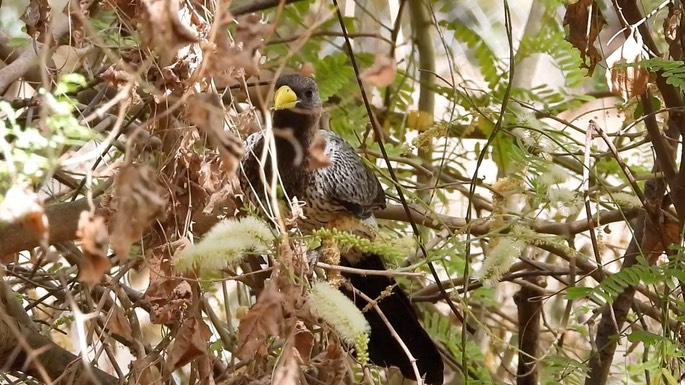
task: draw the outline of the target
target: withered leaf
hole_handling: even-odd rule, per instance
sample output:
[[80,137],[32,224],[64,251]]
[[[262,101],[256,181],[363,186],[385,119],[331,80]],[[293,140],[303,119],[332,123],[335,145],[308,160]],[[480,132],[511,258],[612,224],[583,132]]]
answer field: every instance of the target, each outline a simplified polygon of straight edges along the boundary
[[360,75],[361,79],[368,83],[378,87],[386,87],[392,84],[395,78],[396,72],[396,64],[394,59],[385,55],[377,54],[375,57],[374,63],[372,67],[366,70]]
[[319,373],[318,380],[326,384],[342,384],[347,370],[346,360],[346,355],[342,349],[338,344],[333,343],[328,345],[327,350],[316,356],[312,361],[313,365],[317,368]]
[[239,345],[236,355],[241,361],[249,361],[257,354],[266,355],[266,341],[269,336],[275,336],[279,335],[279,325],[283,319],[283,315],[281,303],[284,297],[273,282],[267,285],[260,295],[257,302],[240,322],[238,334]]
[[308,365],[311,359],[311,354],[313,349],[314,343],[314,337],[312,333],[308,330],[304,328],[300,328],[295,335],[294,340],[294,346],[297,357],[299,362],[304,365]]
[[293,351],[287,351],[282,358],[283,364],[277,367],[274,373],[273,378],[272,384],[277,385],[294,385],[299,384],[299,374],[298,372],[299,368],[296,360],[293,355]]
[[169,355],[168,365],[169,365],[171,372],[195,359],[208,353],[208,342],[211,335],[211,331],[204,321],[196,317],[185,319],[177,332],[173,347]]
[[309,148],[309,153],[310,155],[308,167],[310,170],[314,170],[327,167],[331,165],[331,159],[325,154],[326,142],[325,138],[321,135],[317,134],[313,140]]
[[244,152],[242,141],[234,134],[224,129],[224,117],[225,113],[219,96],[215,93],[196,94],[189,100],[190,116],[191,122],[208,135],[212,144],[217,147],[225,169],[230,174],[234,174],[241,158]]
[[671,244],[680,244],[680,238],[681,230],[679,224],[673,220],[666,219],[660,226],[661,228],[659,232],[651,225],[646,220],[644,229],[645,229],[641,247],[648,257],[647,259],[651,264],[655,263],[659,256],[660,256],[667,251]]
[[20,19],[25,22],[26,27],[26,31],[31,37],[36,38],[43,35],[46,31],[46,29],[49,24],[51,17],[50,11],[51,9],[49,2],[45,0],[30,0],[28,5]]
[[181,11],[179,0],[143,0],[142,5],[143,13],[140,19],[145,29],[145,37],[150,48],[160,53],[162,67],[169,65],[177,54],[180,48],[199,41],[198,34],[187,22],[180,19],[188,14]]
[[564,26],[569,25],[569,34],[564,38],[569,42],[577,49],[579,50],[584,63],[583,67],[588,69],[588,75],[591,76],[597,63],[602,59],[601,55],[594,44],[601,30],[607,23],[599,8],[599,6],[595,0],[580,0],[575,3],[568,5],[563,23]]
[[164,191],[157,183],[157,176],[154,170],[145,165],[134,164],[123,167],[115,179],[115,198],[117,202],[117,210],[111,219],[110,230],[112,247],[119,258],[125,262],[128,257],[129,250],[133,243],[140,239],[144,231],[152,221],[162,214],[168,201],[163,197]]
[[210,72],[224,72],[231,69],[236,69],[241,71],[247,77],[255,75],[259,73],[258,60],[259,58],[258,51],[264,44],[263,37],[273,31],[273,26],[263,23],[260,16],[256,14],[248,14],[240,16],[236,19],[238,26],[233,37],[233,43],[226,40],[218,41],[215,50],[210,67]]
[[100,282],[111,266],[111,262],[107,255],[108,247],[108,231],[103,217],[93,215],[87,211],[83,211],[80,215],[78,226],[77,235],[80,239],[83,256],[80,262],[78,279],[81,282],[89,284],[96,284]]
[[127,318],[126,319],[123,309],[119,306],[115,305],[110,308],[107,317],[107,321],[106,326],[112,334],[117,334],[122,337],[127,338],[131,338],[132,330]]
[[186,245],[190,243],[187,239],[183,239],[171,245],[163,245],[153,249],[152,256],[147,261],[150,272],[149,284],[142,300],[150,306],[150,323],[168,325],[174,324],[180,320],[185,309],[189,308],[192,297],[192,289],[187,281],[176,275],[171,265],[171,257],[169,253],[169,248],[175,248],[182,249],[177,245]]
[[43,206],[41,200],[37,194],[24,185],[13,185],[7,192],[4,199],[0,204],[0,222],[15,223],[20,223],[26,228],[35,234],[43,248],[48,248],[49,233],[48,220]]
[[620,65],[625,64],[634,64],[640,62],[643,57],[643,45],[640,33],[636,30],[628,37],[622,46],[611,54],[606,60],[607,66],[610,70],[606,72],[607,80],[610,91],[615,94],[621,95],[626,99],[644,94],[646,92],[649,79],[649,72],[645,68],[638,66],[633,66],[625,67]]
[[158,367],[155,364],[155,360],[159,357],[155,355],[149,355],[131,362],[130,383],[137,384],[162,384],[162,377]]

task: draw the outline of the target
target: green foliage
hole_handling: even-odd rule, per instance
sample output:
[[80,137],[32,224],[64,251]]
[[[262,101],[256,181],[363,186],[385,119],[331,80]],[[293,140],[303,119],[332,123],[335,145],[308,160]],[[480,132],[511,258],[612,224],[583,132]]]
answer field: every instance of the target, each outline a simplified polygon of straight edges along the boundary
[[325,239],[329,239],[334,240],[341,249],[349,249],[353,248],[362,252],[376,254],[382,256],[391,261],[396,260],[400,260],[407,256],[406,250],[399,249],[394,245],[378,240],[374,241],[346,232],[335,229],[330,229],[322,228],[313,231],[307,238],[319,243]]
[[561,354],[551,354],[544,357],[541,363],[542,370],[540,383],[546,385],[556,385],[560,384],[569,385],[578,385],[583,384],[588,372],[588,367],[584,363]]
[[680,90],[680,92],[685,92],[685,62],[681,61],[669,60],[656,57],[641,61],[636,64],[646,68],[653,72],[660,72],[660,75],[666,79],[666,83],[672,85]]
[[319,87],[319,93],[322,101],[326,101],[333,96],[340,96],[339,92],[352,82],[355,82],[355,75],[354,70],[349,63],[346,55],[339,53],[340,54],[328,55],[314,64],[316,71],[317,82]]
[[683,280],[685,273],[680,265],[671,264],[663,266],[653,266],[647,265],[643,259],[640,263],[627,267],[622,268],[619,272],[609,275],[595,287],[575,287],[567,289],[566,296],[569,299],[573,299],[598,296],[607,303],[613,303],[614,299],[628,287],[637,285],[642,282],[649,285],[663,282],[670,286],[673,279]]
[[489,87],[493,89],[507,77],[502,75],[503,69],[498,67],[499,59],[492,50],[484,38],[484,35],[472,29],[467,25],[463,23],[460,20],[456,19],[451,21],[440,21],[439,25],[445,27],[454,32],[455,38],[467,44],[483,76],[488,83]]
[[[586,71],[581,67],[582,63],[579,52],[568,42],[564,40],[565,32],[557,23],[547,23],[536,35],[525,35],[521,41],[517,53],[517,61],[519,62],[524,58],[536,53],[543,53],[550,56],[558,67],[564,74],[566,87],[575,87],[580,85],[586,81]],[[554,91],[549,88],[548,92],[553,93]]]
[[[457,326],[448,318],[437,313],[432,313],[424,318],[424,326],[429,334],[435,339],[439,341],[447,347],[454,356],[454,358],[460,363],[464,355],[467,357],[469,364],[469,369],[474,371],[481,377],[482,383],[493,383],[487,370],[483,370],[483,361],[485,357],[477,343],[471,339],[467,339],[466,346],[462,346],[462,336],[461,329]],[[479,383],[469,381],[469,385]]]
[[40,90],[44,102],[50,112],[42,127],[24,126],[20,119],[22,115],[21,111],[13,109],[11,105],[4,101],[0,101],[0,113],[3,117],[0,121],[0,147],[5,156],[5,161],[0,163],[0,180],[30,181],[37,182],[43,179],[50,171],[58,166],[59,159],[68,146],[81,145],[90,139],[97,138],[96,134],[87,127],[81,124],[73,114],[75,102],[65,94],[72,92],[85,84],[85,80],[81,75],[65,75],[56,86],[53,94]]

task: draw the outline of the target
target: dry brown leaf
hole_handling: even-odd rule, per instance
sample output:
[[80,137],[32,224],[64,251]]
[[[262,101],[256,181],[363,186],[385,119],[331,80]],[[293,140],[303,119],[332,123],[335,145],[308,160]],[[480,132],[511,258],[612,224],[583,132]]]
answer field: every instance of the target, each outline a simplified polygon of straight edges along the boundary
[[222,40],[217,40],[215,46],[206,45],[204,49],[214,51],[211,57],[209,68],[210,73],[225,73],[234,70],[238,70],[243,73],[246,77],[257,75],[259,71],[258,61],[260,56],[258,50],[263,47],[264,43],[263,37],[273,31],[273,26],[263,23],[261,17],[256,14],[247,14],[238,17],[236,21],[238,25],[234,34],[232,43],[228,39]]
[[173,346],[169,355],[168,363],[170,371],[173,371],[180,367],[201,356],[208,354],[208,342],[211,335],[211,331],[204,321],[196,317],[192,317],[184,320],[176,335]]
[[313,140],[309,148],[309,154],[310,154],[308,166],[309,170],[314,170],[327,167],[331,165],[331,159],[325,154],[326,144],[325,138],[321,135],[317,134]]
[[394,59],[390,57],[381,54],[377,54],[375,57],[374,63],[372,67],[364,71],[360,76],[361,79],[366,82],[377,87],[387,87],[393,83],[396,75],[396,64]]
[[123,58],[111,65],[100,75],[100,77],[108,87],[112,88],[116,92],[121,91],[124,87],[128,87],[128,98],[123,102],[130,106],[141,106],[143,103],[142,99],[138,93],[138,83],[136,80],[134,75],[129,72],[135,70],[135,66],[131,65],[131,63],[126,62]]
[[107,317],[107,321],[106,326],[110,331],[111,333],[116,334],[127,339],[131,339],[132,330],[128,320],[125,315],[123,309],[119,306],[115,305],[110,308]]
[[665,39],[669,46],[669,54],[673,57],[682,57],[683,47],[681,46],[680,35],[680,20],[682,19],[683,15],[681,7],[669,7],[668,15],[663,22],[663,34]]
[[319,354],[312,360],[313,366],[317,369],[319,381],[326,384],[342,384],[347,371],[346,359],[346,355],[340,346],[335,343],[328,344],[328,346],[326,351]]
[[13,223],[20,223],[36,235],[42,247],[48,248],[49,234],[48,219],[41,201],[38,195],[26,186],[22,185],[14,185],[6,193],[4,199],[0,204],[0,222]]
[[279,325],[283,320],[282,303],[284,296],[278,290],[275,284],[271,282],[264,289],[260,295],[257,302],[240,322],[238,334],[239,345],[236,355],[241,361],[249,361],[257,354],[264,356],[267,352],[266,340],[270,336],[275,336],[279,335]]
[[[27,34],[34,38],[44,36],[46,29],[50,22],[51,16],[50,12],[51,8],[49,2],[45,0],[30,0],[28,5],[20,19],[25,22]],[[39,40],[43,42],[43,39]]]
[[146,261],[150,271],[148,288],[143,297],[143,301],[150,305],[150,323],[157,324],[169,325],[177,323],[181,318],[185,310],[190,306],[192,298],[192,289],[187,281],[176,275],[171,265],[171,257],[169,253],[169,249],[176,249],[181,250],[190,243],[185,238],[170,245],[163,245],[153,249],[152,256]]
[[[645,220],[645,229],[642,244],[642,249],[648,256],[647,260],[652,264],[655,263],[659,256],[668,251],[668,247],[672,244],[679,245],[681,232],[679,224],[673,220],[669,220],[665,218],[665,223],[661,223],[659,232]],[[665,241],[666,246],[663,245]]]
[[158,367],[157,367],[155,362],[159,357],[155,355],[148,355],[148,356],[132,361],[129,382],[131,384],[162,384],[162,377]]
[[135,25],[138,19],[141,12],[141,2],[134,0],[102,0],[101,5],[102,9],[106,11],[116,11],[117,16],[131,25]]
[[580,0],[575,3],[568,5],[563,23],[564,26],[569,25],[569,34],[564,38],[580,51],[584,63],[583,67],[588,69],[588,75],[591,76],[597,63],[602,59],[601,55],[594,44],[601,30],[607,23],[599,8],[598,3],[594,0]]
[[243,143],[236,135],[228,131],[224,127],[224,121],[225,113],[219,95],[212,93],[196,94],[189,99],[190,121],[208,135],[212,144],[218,147],[219,153],[222,160],[224,168],[229,175],[234,175],[241,158],[244,152]]
[[115,187],[116,211],[110,222],[110,230],[112,247],[117,255],[124,263],[127,259],[130,249],[133,243],[139,240],[145,230],[153,220],[157,219],[164,211],[167,201],[164,197],[164,191],[157,183],[157,175],[153,169],[144,165],[133,164],[123,167],[115,178]]
[[88,48],[79,49],[68,45],[61,45],[57,47],[52,55],[52,59],[56,69],[64,73],[77,72],[81,67],[84,56],[89,52]]
[[304,365],[308,365],[311,360],[311,356],[314,344],[314,337],[312,333],[307,329],[302,327],[296,333],[294,337],[294,344],[295,352],[300,363]]
[[88,284],[96,284],[100,282],[111,266],[111,262],[107,255],[108,247],[108,231],[103,217],[91,215],[89,211],[83,211],[80,215],[77,233],[76,235],[80,238],[83,255],[79,265],[79,273],[78,278],[80,282]]
[[298,72],[303,75],[311,77],[315,75],[315,68],[312,62],[306,62],[304,63],[303,63]]
[[143,12],[140,19],[145,29],[145,38],[148,45],[152,50],[156,50],[160,55],[160,61],[162,68],[172,63],[173,59],[181,48],[199,41],[198,34],[189,23],[189,20],[182,20],[182,18],[189,18],[190,12],[181,11],[179,0],[142,0],[142,6]]
[[277,385],[293,385],[300,384],[299,377],[299,368],[296,360],[293,355],[293,351],[289,351],[282,355],[282,360],[283,364],[277,367],[274,372],[272,384]]
[[611,54],[606,60],[607,66],[611,70],[606,72],[607,81],[610,91],[615,94],[620,95],[627,99],[631,97],[641,95],[646,92],[649,78],[649,74],[648,70],[639,66],[632,66],[621,68],[621,65],[639,63],[643,58],[643,43],[639,31],[635,30],[626,40],[622,46]]

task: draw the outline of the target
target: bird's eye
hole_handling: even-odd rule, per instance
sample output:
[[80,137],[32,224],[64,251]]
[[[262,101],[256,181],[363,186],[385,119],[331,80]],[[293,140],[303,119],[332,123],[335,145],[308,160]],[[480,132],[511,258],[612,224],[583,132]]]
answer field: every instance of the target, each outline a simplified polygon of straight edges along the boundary
[[304,96],[309,99],[311,99],[313,96],[313,91],[310,89],[309,89],[304,92]]

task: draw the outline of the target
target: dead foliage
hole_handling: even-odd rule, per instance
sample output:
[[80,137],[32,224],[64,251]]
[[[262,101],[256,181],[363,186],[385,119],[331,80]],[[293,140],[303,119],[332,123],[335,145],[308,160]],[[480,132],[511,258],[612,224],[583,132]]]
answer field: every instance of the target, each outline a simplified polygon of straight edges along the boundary
[[107,254],[109,243],[109,237],[104,218],[99,216],[93,216],[88,210],[81,213],[78,226],[77,235],[81,241],[81,246],[83,253],[79,268],[79,280],[84,283],[91,284],[98,284],[112,265]]
[[646,93],[649,79],[649,70],[636,64],[646,58],[643,52],[643,44],[641,36],[639,32],[635,29],[630,35],[623,44],[606,59],[607,66],[610,70],[607,71],[607,83],[611,92],[622,96],[626,99]]
[[192,299],[192,289],[189,283],[184,279],[176,274],[171,265],[171,255],[169,252],[169,247],[182,247],[188,241],[181,241],[174,245],[166,245],[157,247],[153,252],[151,258],[147,259],[146,263],[149,270],[149,281],[148,288],[143,296],[142,301],[149,305],[150,309],[150,320],[153,324],[172,325],[179,322],[183,319],[184,311],[190,307]]
[[597,63],[602,60],[602,56],[599,51],[594,45],[601,30],[607,23],[599,8],[599,4],[593,0],[580,0],[567,6],[566,13],[563,24],[569,26],[569,32],[565,39],[579,50],[584,63],[583,67],[588,69],[588,74],[591,76]]
[[266,285],[256,303],[241,321],[238,331],[239,346],[235,356],[244,361],[249,361],[256,355],[265,356],[267,353],[267,346],[266,341],[268,337],[280,335],[280,325],[284,319],[282,305],[285,297],[278,289],[274,282]]
[[126,262],[132,244],[139,240],[146,228],[163,213],[167,203],[164,191],[157,183],[156,172],[147,165],[132,164],[121,168],[115,180],[115,191],[113,195],[111,204],[115,207],[115,212],[109,224],[112,247],[119,258]]

